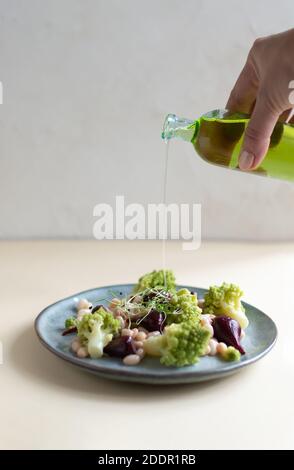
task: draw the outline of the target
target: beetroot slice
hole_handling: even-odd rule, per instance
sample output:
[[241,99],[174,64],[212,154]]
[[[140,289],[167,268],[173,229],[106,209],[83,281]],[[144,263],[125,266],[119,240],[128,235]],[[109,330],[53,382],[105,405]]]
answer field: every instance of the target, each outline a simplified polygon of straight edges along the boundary
[[227,346],[232,346],[238,350],[242,354],[246,354],[240,342],[241,332],[241,328],[238,322],[230,317],[224,316],[216,316],[213,320],[212,324],[214,331],[214,337],[220,342],[224,342]]

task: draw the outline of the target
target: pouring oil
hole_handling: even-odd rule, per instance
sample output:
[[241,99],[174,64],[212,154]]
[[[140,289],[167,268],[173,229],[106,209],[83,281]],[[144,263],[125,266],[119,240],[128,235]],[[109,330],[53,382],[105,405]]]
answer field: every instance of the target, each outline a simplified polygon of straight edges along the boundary
[[[239,170],[238,165],[238,157],[242,144],[245,130],[250,118],[248,115],[221,110],[214,110],[193,121],[181,118],[171,114],[166,117],[162,134],[162,137],[166,140],[173,138],[178,138],[192,143],[196,151],[202,159],[209,163],[232,169]],[[258,168],[248,173],[261,175],[290,181],[294,181],[294,125],[278,122],[275,127],[271,136],[269,149],[264,160]]]
[[[164,168],[163,189],[162,199],[164,210],[165,211],[167,210],[166,206],[167,202],[167,187],[168,175],[169,153],[169,140],[165,140],[165,153]],[[166,232],[162,241],[162,267],[164,275],[164,286],[166,289],[166,245],[167,247]],[[167,215],[165,212],[165,220],[167,224]],[[167,232],[167,230],[164,231]]]

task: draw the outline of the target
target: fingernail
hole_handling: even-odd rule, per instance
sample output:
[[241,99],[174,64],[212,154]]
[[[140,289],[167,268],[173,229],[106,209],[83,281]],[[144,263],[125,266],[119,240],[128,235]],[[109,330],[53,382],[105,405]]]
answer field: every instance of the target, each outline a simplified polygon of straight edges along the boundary
[[253,165],[254,161],[254,155],[244,150],[243,150],[240,155],[239,158],[239,166],[241,169],[242,170],[246,170],[250,169]]

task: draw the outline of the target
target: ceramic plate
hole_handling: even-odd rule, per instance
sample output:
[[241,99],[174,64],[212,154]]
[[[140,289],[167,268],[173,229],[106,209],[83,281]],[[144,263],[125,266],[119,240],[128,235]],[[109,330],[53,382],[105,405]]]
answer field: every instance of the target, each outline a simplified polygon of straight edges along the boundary
[[[250,364],[260,359],[271,350],[275,343],[277,336],[277,329],[274,322],[265,314],[250,304],[243,302],[250,323],[246,331],[246,335],[242,343],[246,352],[239,362],[228,363],[216,357],[203,357],[196,365],[179,368],[163,367],[157,359],[145,358],[138,366],[125,366],[121,360],[113,358],[89,359],[79,359],[71,352],[70,347],[73,335],[62,337],[61,332],[63,331],[65,318],[76,313],[76,303],[78,298],[84,297],[94,304],[100,303],[107,305],[107,301],[101,301],[101,299],[116,297],[125,297],[133,288],[134,284],[109,286],[88,290],[59,301],[49,306],[40,313],[35,322],[35,327],[38,337],[43,345],[50,351],[62,359],[83,369],[105,378],[135,382],[157,384],[168,384],[200,382],[223,377],[229,375]],[[184,287],[197,293],[199,298],[203,298],[206,289],[187,286],[178,286],[179,288]]]

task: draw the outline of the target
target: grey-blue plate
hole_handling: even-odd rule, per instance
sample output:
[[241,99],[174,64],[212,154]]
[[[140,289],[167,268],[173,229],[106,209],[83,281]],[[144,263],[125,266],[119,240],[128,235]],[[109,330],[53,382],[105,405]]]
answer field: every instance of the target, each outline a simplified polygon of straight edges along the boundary
[[[250,323],[246,331],[246,335],[242,343],[246,352],[239,362],[228,363],[217,357],[203,357],[196,365],[179,368],[163,367],[158,359],[146,358],[137,366],[126,366],[118,359],[105,357],[100,359],[78,359],[70,349],[70,344],[74,335],[61,336],[64,326],[65,318],[76,313],[76,299],[84,297],[94,304],[99,303],[107,305],[107,301],[101,299],[110,299],[114,296],[119,297],[124,297],[133,289],[133,284],[109,286],[88,290],[59,301],[45,308],[38,316],[35,322],[35,328],[39,339],[44,346],[55,355],[68,362],[104,378],[126,381],[156,384],[170,384],[200,382],[223,377],[231,374],[246,366],[255,362],[260,359],[271,350],[277,339],[277,329],[275,323],[263,312],[251,305],[243,302]],[[199,298],[203,298],[206,289],[187,286],[180,286],[197,292]]]

